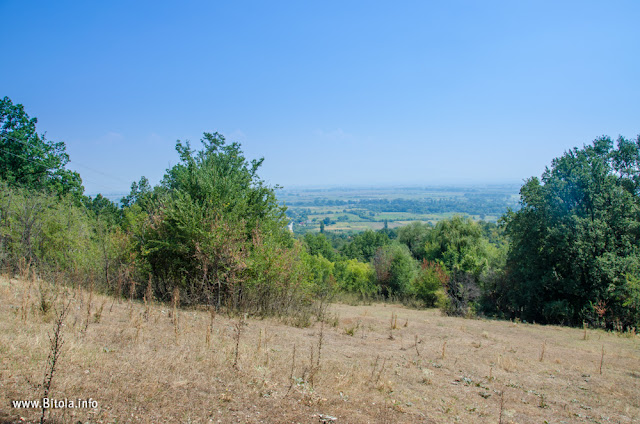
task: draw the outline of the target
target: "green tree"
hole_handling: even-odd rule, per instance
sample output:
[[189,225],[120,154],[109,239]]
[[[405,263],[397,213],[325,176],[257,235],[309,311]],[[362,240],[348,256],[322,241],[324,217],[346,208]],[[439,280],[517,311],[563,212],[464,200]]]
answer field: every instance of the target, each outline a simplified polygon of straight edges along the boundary
[[421,260],[425,258],[426,253],[425,248],[427,240],[428,234],[433,227],[429,224],[428,224],[417,221],[408,225],[398,228],[397,232],[398,236],[398,241],[406,245],[410,250],[412,254],[416,259]]
[[130,193],[120,200],[123,207],[129,207],[135,204],[140,205],[142,209],[146,210],[151,207],[151,203],[153,194],[153,190],[147,178],[142,176],[138,182],[132,182]]
[[425,258],[429,260],[443,263],[448,270],[468,272],[477,277],[484,271],[487,265],[486,241],[482,236],[482,231],[479,225],[469,218],[457,215],[451,218],[439,221],[433,230],[428,233],[425,248]]
[[372,260],[373,267],[375,271],[376,278],[376,282],[380,288],[380,292],[386,297],[395,296],[403,296],[408,293],[409,286],[416,272],[417,265],[408,248],[404,245],[397,242],[393,242],[378,249]]
[[371,264],[360,262],[355,259],[349,259],[335,263],[335,273],[340,289],[346,292],[358,294],[362,298],[368,298],[376,294],[378,289],[375,283],[375,275]]
[[445,269],[440,264],[430,261],[424,260],[420,269],[411,282],[411,292],[418,300],[422,302],[425,307],[432,307],[441,304],[445,301],[445,289],[449,281],[449,278]]
[[326,234],[319,233],[315,234],[308,231],[303,238],[308,250],[311,255],[321,255],[328,260],[333,261],[335,257],[335,252],[331,244],[325,235]]
[[[551,167],[546,169],[541,178],[530,178],[521,189],[521,210],[506,214],[506,230],[511,242],[507,260],[509,283],[503,296],[507,298],[513,312],[525,319],[546,322],[580,324],[583,320],[594,321],[599,317],[610,326],[616,320],[627,316],[625,302],[630,282],[626,276],[638,267],[638,248],[640,241],[640,229],[637,184],[640,173],[638,162],[640,142],[619,138],[617,150],[609,137],[602,137],[581,149],[575,148],[552,161]],[[636,325],[627,321],[625,325]]]
[[78,206],[74,198],[68,195],[61,198],[56,195],[19,188],[10,188],[0,182],[0,214],[2,218],[0,225],[0,257],[5,264],[15,268],[20,261],[25,261],[37,266],[42,271],[52,268],[64,271],[73,270],[79,274],[86,272],[89,276],[97,265],[96,260],[98,256],[91,238],[92,221],[83,207]]
[[355,236],[351,242],[343,246],[342,252],[347,258],[357,259],[362,262],[369,262],[376,253],[379,248],[390,243],[389,237],[385,234],[380,232],[375,232],[371,230],[367,230]]
[[11,186],[19,186],[37,190],[48,190],[60,196],[71,194],[79,200],[84,190],[80,176],[77,172],[65,169],[69,159],[64,142],[46,141],[45,134],[39,135],[36,131],[37,118],[30,118],[21,104],[14,105],[8,97],[4,97],[0,102],[0,177]]
[[302,257],[308,271],[311,285],[315,294],[327,296],[331,294],[336,287],[333,287],[335,280],[334,274],[335,264],[322,255],[303,254]]
[[108,222],[109,225],[113,225],[119,222],[121,218],[121,211],[116,204],[111,201],[100,194],[99,194],[94,197],[87,197],[83,198],[85,207],[98,219]]
[[[249,294],[271,298],[277,294],[276,284],[283,290],[299,278],[285,276],[299,272],[293,263],[278,264],[279,260],[291,262],[289,251],[294,242],[286,228],[285,209],[278,204],[273,188],[266,186],[256,173],[263,160],[246,161],[238,143],[227,144],[223,136],[217,133],[204,133],[203,149],[196,152],[186,143],[177,142],[176,148],[182,160],[167,172],[162,182],[161,195],[154,203],[142,228],[138,223],[133,228],[139,228],[140,251],[157,281],[158,295],[168,297],[176,284],[182,288],[185,300],[192,303],[206,302],[219,304],[230,301],[234,307],[249,302]],[[251,305],[261,311],[272,310],[266,303],[256,301]]]
[[279,205],[273,188],[268,186],[259,178],[257,171],[263,163],[263,159],[249,161],[245,159],[239,143],[228,143],[220,133],[205,133],[202,141],[203,149],[197,152],[192,149],[189,142],[183,143],[178,140],[176,147],[181,159],[180,163],[168,170],[161,184],[167,192],[182,192],[189,195],[193,202],[228,218],[244,220],[248,234],[259,225],[267,225],[280,229],[286,226],[285,208]]
[[626,291],[623,302],[624,312],[625,316],[621,318],[621,321],[627,323],[637,329],[640,324],[640,275],[636,275],[630,274],[626,276],[626,282],[625,287]]

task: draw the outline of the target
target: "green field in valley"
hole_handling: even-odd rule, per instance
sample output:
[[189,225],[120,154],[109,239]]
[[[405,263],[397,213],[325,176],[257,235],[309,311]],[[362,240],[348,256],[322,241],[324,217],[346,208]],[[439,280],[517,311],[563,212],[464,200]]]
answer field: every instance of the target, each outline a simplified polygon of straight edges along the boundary
[[440,220],[458,214],[468,216],[475,220],[495,222],[510,208],[517,209],[519,198],[519,184],[503,184],[501,185],[455,186],[367,187],[298,188],[281,189],[278,193],[278,198],[287,208],[287,216],[292,220],[294,232],[319,231],[322,222],[326,231],[345,232],[359,232],[367,229],[380,230],[386,225],[390,228],[395,228],[417,221],[435,223]]

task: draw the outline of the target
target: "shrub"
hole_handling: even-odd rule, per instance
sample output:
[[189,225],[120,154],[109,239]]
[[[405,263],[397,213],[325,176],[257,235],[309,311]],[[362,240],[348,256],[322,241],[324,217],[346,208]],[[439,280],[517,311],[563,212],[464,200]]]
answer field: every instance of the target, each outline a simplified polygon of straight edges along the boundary
[[387,298],[394,296],[403,296],[408,294],[409,285],[415,274],[416,270],[416,262],[413,258],[407,246],[396,242],[394,242],[378,249],[372,260],[376,278],[376,283],[379,285],[381,294]]
[[445,290],[447,297],[446,301],[442,306],[442,310],[444,314],[452,316],[459,316],[470,317],[475,316],[477,307],[476,302],[480,295],[480,289],[472,273],[460,271],[454,271],[451,276]]
[[379,291],[374,281],[374,271],[372,267],[369,263],[362,263],[355,259],[350,259],[345,261],[337,262],[335,268],[336,277],[340,289],[345,292],[358,294],[361,299],[366,299],[374,296]]
[[423,260],[421,268],[411,282],[411,293],[426,307],[431,307],[442,304],[445,300],[445,294],[444,289],[447,285],[449,278],[445,270],[441,265],[431,261]]

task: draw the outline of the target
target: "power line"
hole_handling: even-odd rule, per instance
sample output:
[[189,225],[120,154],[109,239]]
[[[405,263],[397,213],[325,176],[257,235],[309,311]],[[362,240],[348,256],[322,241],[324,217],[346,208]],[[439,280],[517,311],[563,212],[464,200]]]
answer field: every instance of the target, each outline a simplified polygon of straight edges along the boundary
[[28,158],[0,148],[0,151],[17,157],[22,159],[45,167],[45,169],[49,169],[49,166],[44,164],[44,163]]
[[[1,148],[0,147],[0,151],[18,157],[22,159],[36,164],[37,165],[43,166],[44,168],[48,170],[49,166],[43,163],[14,153]],[[80,177],[82,181],[86,181],[104,188],[111,191],[116,191],[116,189],[112,187],[108,186],[106,186],[103,184],[90,179],[83,178],[81,175]]]
[[[116,176],[112,175],[106,173],[92,168],[69,158],[68,163],[72,163],[87,169],[91,171],[124,183],[126,184],[130,184],[130,182]],[[10,135],[6,134],[5,137],[8,139],[19,142],[25,145],[25,146],[29,146],[29,144],[23,140],[18,139]],[[6,152],[6,153],[14,154],[10,152]],[[28,158],[22,158],[28,160]]]

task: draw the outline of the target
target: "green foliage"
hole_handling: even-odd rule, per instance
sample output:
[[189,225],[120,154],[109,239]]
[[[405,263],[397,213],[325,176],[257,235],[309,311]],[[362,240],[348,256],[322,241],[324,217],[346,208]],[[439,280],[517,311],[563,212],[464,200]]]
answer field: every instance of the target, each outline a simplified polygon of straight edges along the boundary
[[455,271],[469,272],[478,277],[488,266],[487,242],[482,236],[482,231],[479,225],[470,219],[460,216],[455,216],[450,219],[439,221],[433,230],[428,232],[425,247],[425,256],[428,260],[440,262],[445,265],[448,270]]
[[564,324],[568,322],[571,318],[574,313],[573,309],[567,299],[562,299],[560,300],[552,300],[545,302],[542,311],[542,315],[547,322],[557,323]]
[[[306,234],[302,241],[295,240],[286,229],[285,207],[279,206],[273,189],[257,176],[262,160],[247,161],[237,143],[228,143],[219,133],[204,133],[202,150],[194,151],[188,142],[175,144],[181,161],[169,170],[159,186],[152,188],[145,176],[132,184],[130,194],[122,199],[122,209],[101,195],[85,198],[79,174],[64,169],[69,160],[64,143],[48,141],[36,132],[36,120],[6,97],[0,101],[0,265],[14,272],[20,263],[35,265],[39,270],[65,274],[75,282],[90,281],[119,294],[122,283],[152,281],[155,296],[167,300],[177,286],[183,303],[205,303],[261,315],[299,315],[299,322],[309,322],[309,309],[315,299],[328,300],[337,289],[367,298],[380,294],[386,297],[415,298],[428,307],[438,305],[448,315],[472,316],[479,310],[504,317],[517,317],[536,322],[578,324],[584,322],[609,328],[640,327],[640,138],[631,141],[620,136],[615,147],[613,141],[605,136],[580,149],[576,148],[553,160],[540,179],[531,177],[520,190],[521,209],[508,212],[497,225],[458,216],[438,222],[435,227],[417,222],[394,231],[387,226],[388,213],[443,206],[440,198],[425,203],[409,199],[394,205],[389,199],[361,200],[348,204],[336,199],[314,200],[314,205],[349,206],[353,219],[372,220],[376,212],[385,212],[384,230],[354,234]],[[503,193],[482,196],[466,192],[463,198],[450,201],[472,205],[504,204],[511,197]],[[327,216],[319,218],[321,229],[336,222]],[[348,220],[346,207],[338,221]]]
[[64,142],[47,141],[44,135],[38,135],[36,131],[37,118],[30,118],[21,104],[14,105],[8,97],[4,97],[0,102],[0,179],[5,180],[10,187],[23,187],[35,190],[46,190],[61,196],[70,194],[79,201],[84,190],[78,173],[65,169],[69,159]]
[[552,161],[551,168],[546,168],[541,180],[530,178],[521,189],[521,210],[506,214],[506,230],[511,242],[507,262],[510,284],[503,296],[508,299],[511,310],[516,311],[524,319],[542,322],[565,322],[578,325],[584,320],[594,320],[594,305],[601,305],[599,313],[609,327],[617,319],[625,319],[624,325],[632,325],[625,303],[625,291],[628,286],[626,274],[638,266],[640,234],[638,184],[640,177],[640,140],[632,141],[620,138],[616,150],[611,139],[603,136],[581,149],[575,148]]
[[335,270],[336,278],[339,284],[339,288],[345,292],[358,294],[363,299],[367,299],[377,294],[378,288],[375,283],[375,274],[371,264],[360,262],[355,259],[349,259],[335,263]]
[[132,206],[125,208],[124,223],[139,242],[139,253],[154,277],[156,295],[167,300],[176,286],[181,287],[181,299],[186,303],[208,303],[263,314],[283,313],[293,306],[296,296],[310,296],[325,280],[314,272],[327,262],[301,258],[301,248],[295,244],[285,228],[286,222],[283,208],[277,204],[274,193],[256,174],[263,160],[249,162],[244,157],[238,143],[228,144],[220,134],[204,133],[203,150],[195,152],[188,143],[177,142],[176,148],[181,158],[180,163],[168,170],[160,187],[151,192],[144,179],[132,186],[132,193],[124,200]]
[[626,277],[624,298],[623,303],[625,310],[626,317],[623,318],[624,322],[628,323],[629,326],[635,328],[636,330],[640,328],[640,276],[632,274],[628,274]]
[[99,194],[94,198],[88,197],[84,197],[84,204],[88,211],[89,211],[99,220],[105,222],[110,226],[117,224],[121,221],[122,215],[120,208],[114,203],[100,194]]
[[356,259],[362,262],[369,262],[374,256],[380,247],[384,246],[390,243],[389,237],[385,233],[368,230],[354,236],[350,244],[343,245],[342,252],[347,258]]
[[259,225],[269,225],[271,229],[281,229],[286,225],[285,208],[279,206],[273,189],[269,187],[258,177],[257,172],[264,159],[247,161],[244,157],[238,143],[227,144],[224,137],[217,133],[204,133],[203,150],[194,153],[189,143],[177,142],[176,149],[180,155],[181,162],[167,171],[162,183],[163,188],[169,193],[182,192],[188,195],[194,203],[225,217],[229,220],[244,220],[248,235]]
[[82,196],[83,189],[79,174],[65,169],[69,159],[63,142],[52,142],[36,133],[37,118],[29,118],[22,105],[14,105],[6,96],[0,103],[0,170],[2,201],[1,244],[3,266],[15,268],[19,262],[24,260],[38,267],[41,272],[48,270],[65,273],[75,279],[91,279],[108,286],[110,278],[109,271],[119,267],[123,261],[113,259],[122,255],[124,250],[116,251],[108,247],[121,216],[117,206],[100,195],[93,199]]
[[142,176],[138,182],[132,182],[130,193],[120,200],[123,207],[130,207],[135,204],[139,205],[142,209],[147,210],[152,206],[153,196],[153,190],[147,178]]
[[421,268],[411,282],[411,294],[417,299],[422,302],[425,307],[432,307],[442,305],[445,301],[445,294],[444,290],[447,286],[449,278],[445,269],[439,264],[431,261],[423,260]]
[[331,244],[327,238],[325,234],[319,233],[306,233],[303,239],[306,245],[308,250],[311,255],[321,255],[331,261],[335,260],[336,255],[334,250]]
[[112,277],[116,274],[128,259],[128,239],[117,226],[109,225],[91,212],[76,203],[76,199],[69,195],[61,198],[55,195],[19,188],[10,188],[3,184],[0,188],[0,255],[3,267],[14,268],[23,260],[37,267],[40,272],[52,271],[64,273],[74,279],[90,279],[107,289]]
[[227,298],[235,307],[250,313],[262,315],[279,315],[298,316],[305,313],[312,305],[315,295],[322,294],[323,287],[311,276],[303,258],[304,248],[297,243],[290,247],[280,243],[269,234],[262,234],[256,231],[251,241],[251,252],[246,259],[246,270],[240,275],[236,275],[228,279],[227,283],[233,283],[234,296]]
[[[152,273],[160,283],[156,288],[156,296],[167,299],[171,294],[175,285],[179,285],[182,290],[182,298],[188,302],[213,302],[213,289],[209,286],[224,284],[225,294],[233,295],[233,291],[226,280],[242,270],[245,251],[243,244],[247,241],[243,229],[238,223],[216,216],[213,211],[194,201],[188,193],[177,191],[161,202],[157,208],[148,217],[148,222],[142,222],[144,228],[134,227],[141,235],[141,254],[149,265]],[[193,287],[196,282],[200,283],[200,287]],[[219,299],[223,293],[218,293]]]
[[84,250],[84,246],[72,244],[75,240],[74,236],[76,232],[86,230],[87,226],[85,222],[80,222],[81,217],[77,210],[70,208],[65,208],[65,203],[44,193],[36,192],[30,192],[25,189],[10,189],[4,185],[2,203],[2,238],[6,256],[10,263],[16,264],[22,258],[33,264],[41,265],[46,262],[56,263],[63,267],[68,265],[72,260],[71,255],[79,250]]
[[426,253],[425,249],[428,235],[432,228],[431,224],[427,224],[420,222],[414,222],[410,224],[397,229],[397,237],[398,241],[406,245],[410,250],[412,254],[416,259],[421,260],[425,259]]
[[308,279],[312,289],[316,294],[324,297],[333,295],[336,288],[335,285],[335,278],[334,274],[335,264],[320,254],[313,255],[302,251],[301,257],[308,273]]
[[380,292],[386,297],[395,296],[405,296],[408,292],[409,286],[416,272],[417,264],[408,248],[404,245],[397,242],[393,242],[378,249],[372,260],[373,267],[375,271],[376,281],[380,288]]

